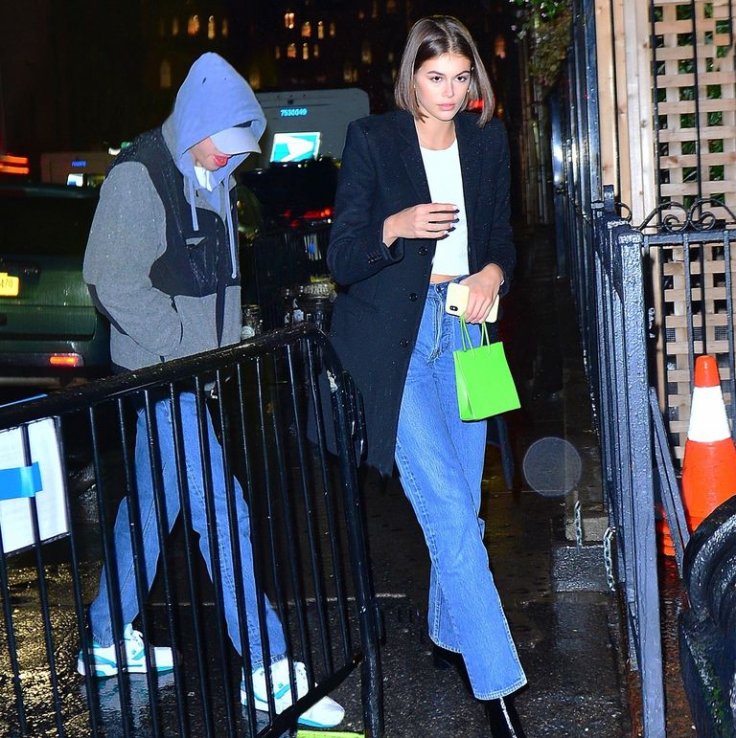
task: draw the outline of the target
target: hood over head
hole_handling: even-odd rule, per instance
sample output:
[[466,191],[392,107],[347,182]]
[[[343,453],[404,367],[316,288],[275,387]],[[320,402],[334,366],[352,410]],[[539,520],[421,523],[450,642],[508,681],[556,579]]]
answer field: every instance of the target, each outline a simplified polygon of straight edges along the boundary
[[[161,128],[177,167],[184,177],[188,191],[193,227],[199,230],[194,194],[197,189],[203,198],[220,213],[226,225],[229,243],[233,278],[237,273],[237,232],[234,224],[229,201],[229,176],[252,151],[259,151],[258,142],[266,127],[266,119],[256,96],[244,78],[226,61],[216,53],[209,52],[202,55],[194,62],[177,94],[173,111]],[[203,172],[208,186],[200,185],[194,166],[194,159],[189,149],[203,140],[220,134],[221,143],[228,148],[220,151],[231,156],[224,166],[214,171]]]
[[213,183],[218,184],[226,179],[247,157],[250,152],[259,151],[258,142],[266,127],[266,120],[261,107],[254,93],[246,81],[230,64],[217,54],[209,52],[202,55],[194,62],[177,94],[173,112],[163,125],[176,165],[185,177],[196,182],[193,159],[188,150],[204,139],[228,130],[236,129],[238,142],[233,149],[232,136],[228,141],[229,152],[221,149],[226,154],[233,153],[226,166],[210,174]]

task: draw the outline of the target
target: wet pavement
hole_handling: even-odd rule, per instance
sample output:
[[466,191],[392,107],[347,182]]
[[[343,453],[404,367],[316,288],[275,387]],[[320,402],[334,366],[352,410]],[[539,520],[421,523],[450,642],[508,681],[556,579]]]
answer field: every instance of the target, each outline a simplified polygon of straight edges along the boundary
[[[505,448],[515,458],[511,477],[498,444],[488,443],[483,515],[491,564],[529,683],[516,697],[516,706],[530,738],[563,738],[574,735],[619,738],[640,734],[635,674],[630,673],[616,596],[608,589],[601,542],[607,519],[601,498],[598,450],[568,281],[555,276],[553,252],[544,232],[526,234],[520,248],[520,274],[505,304],[502,333],[522,397],[522,409],[505,417],[509,443]],[[428,558],[418,525],[396,479],[384,482],[370,475],[365,481],[365,500],[375,588],[382,609],[385,638],[382,649],[386,738],[471,738],[490,735],[481,705],[470,696],[457,670],[435,667],[426,628]],[[172,715],[163,735],[180,735],[173,712],[165,707],[174,696],[172,682],[161,679],[152,702],[145,678],[130,681],[121,707],[118,680],[99,682],[101,728],[97,735],[149,736],[151,710]],[[664,647],[668,709],[668,735],[678,738],[694,735],[679,676],[676,618],[684,603],[672,561],[662,563]],[[72,611],[60,606],[54,617],[69,618],[69,643],[59,644],[67,659],[61,664],[63,683],[76,684],[63,699],[83,717],[85,696],[82,682],[71,672],[76,645]],[[363,734],[359,676],[355,673],[332,694],[346,706],[346,719],[339,729]],[[567,440],[576,453],[550,468],[532,464],[526,452],[535,442],[549,438]],[[38,624],[34,602],[20,597],[12,603],[15,621],[31,633]],[[65,580],[63,570],[50,579],[52,601],[63,603]],[[4,706],[12,705],[8,675],[0,673],[0,692]],[[27,677],[44,681],[42,662]],[[121,708],[126,713],[127,732],[119,731]],[[524,469],[543,492],[535,492],[526,481]],[[91,566],[88,580],[92,595],[97,571]],[[491,429],[494,440],[504,436],[495,424]],[[0,707],[0,726],[7,725]]]

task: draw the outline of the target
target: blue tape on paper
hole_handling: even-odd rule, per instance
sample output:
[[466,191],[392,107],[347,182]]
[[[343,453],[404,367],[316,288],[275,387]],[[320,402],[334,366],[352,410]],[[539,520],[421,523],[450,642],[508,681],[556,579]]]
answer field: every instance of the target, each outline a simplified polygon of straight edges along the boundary
[[0,500],[7,500],[11,499],[32,497],[42,490],[40,467],[38,462],[35,462],[29,466],[6,469],[0,469]]

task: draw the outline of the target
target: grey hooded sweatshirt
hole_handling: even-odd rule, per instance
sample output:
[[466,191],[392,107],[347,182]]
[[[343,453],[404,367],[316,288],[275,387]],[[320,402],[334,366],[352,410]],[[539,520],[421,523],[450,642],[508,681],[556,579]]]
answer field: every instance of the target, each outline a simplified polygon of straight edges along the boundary
[[240,287],[235,200],[231,193],[235,183],[231,174],[249,153],[233,155],[225,166],[209,174],[209,188],[199,184],[190,147],[224,129],[249,123],[257,141],[265,129],[265,116],[252,90],[236,70],[217,54],[207,52],[193,64],[176,97],[173,112],[160,128],[141,135],[117,157],[103,184],[84,259],[84,277],[99,308],[111,322],[111,358],[117,369],[135,369],[217,348],[239,341],[241,322]]

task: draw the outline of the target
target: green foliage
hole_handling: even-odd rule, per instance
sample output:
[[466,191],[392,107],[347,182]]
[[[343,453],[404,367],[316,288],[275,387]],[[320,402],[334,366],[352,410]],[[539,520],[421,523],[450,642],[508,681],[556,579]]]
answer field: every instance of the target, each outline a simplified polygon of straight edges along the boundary
[[566,58],[571,41],[571,28],[572,24],[570,0],[512,0],[525,11],[525,20],[522,30],[522,35],[528,35],[531,41],[531,50],[529,62],[529,74],[543,89],[549,89],[554,85],[559,76],[561,68]]
[[535,16],[542,20],[550,20],[556,17],[559,13],[570,10],[570,4],[569,0],[512,0],[516,5],[526,11],[531,16]]

